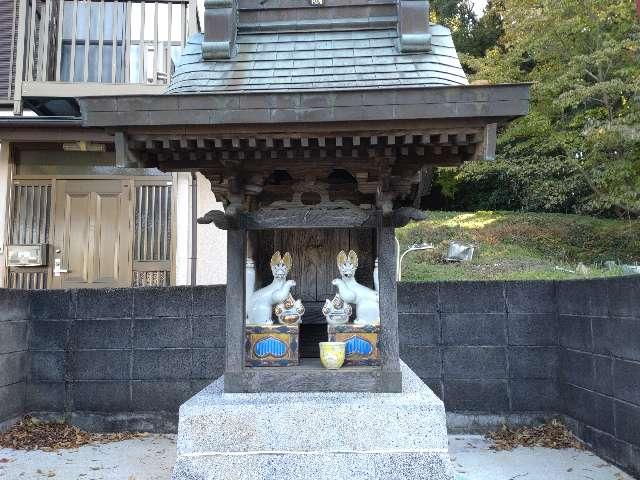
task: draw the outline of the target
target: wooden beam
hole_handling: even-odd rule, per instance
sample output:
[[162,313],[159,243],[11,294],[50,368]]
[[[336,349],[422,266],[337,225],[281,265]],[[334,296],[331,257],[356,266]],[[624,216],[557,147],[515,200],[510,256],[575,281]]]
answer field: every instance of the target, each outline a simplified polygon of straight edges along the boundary
[[264,209],[253,212],[240,213],[237,217],[231,217],[218,210],[210,211],[197,221],[201,224],[208,224],[212,223],[218,228],[224,230],[233,230],[238,228],[239,222],[248,230],[261,230],[305,228],[375,228],[378,214],[375,210],[365,210],[357,208],[349,209],[329,209],[300,207],[282,210]]
[[40,126],[26,127],[18,127],[14,126],[8,127],[0,126],[0,136],[3,141],[7,141],[19,143],[72,142],[77,141],[87,141],[111,144],[114,140],[113,135],[105,133],[104,129],[89,129],[76,127],[56,126],[52,125],[44,128]]
[[385,372],[378,367],[368,367],[364,366],[352,367],[343,367],[337,370],[328,370],[320,366],[319,362],[315,362],[311,359],[303,359],[300,365],[292,368],[270,367],[262,367],[246,368],[240,373],[225,373],[225,392],[232,392],[254,393],[261,392],[379,392],[398,391],[386,389],[387,384]]
[[298,228],[348,228],[371,227],[375,226],[376,211],[370,210],[363,210],[358,208],[348,209],[336,209],[308,208],[300,207],[300,208],[281,210],[263,210],[243,214],[244,221],[247,229],[252,230]]

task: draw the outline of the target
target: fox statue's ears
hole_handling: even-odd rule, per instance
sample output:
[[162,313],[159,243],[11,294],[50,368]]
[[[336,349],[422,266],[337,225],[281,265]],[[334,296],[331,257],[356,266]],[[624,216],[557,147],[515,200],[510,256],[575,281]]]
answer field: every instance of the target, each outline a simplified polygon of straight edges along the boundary
[[354,268],[357,268],[358,266],[358,258],[356,252],[352,250],[350,250],[348,256],[349,261],[353,264]]
[[292,258],[289,252],[286,252],[282,260],[288,270],[291,270],[292,266]]
[[344,251],[340,251],[337,257],[337,264],[339,268],[346,263],[347,259],[347,256],[345,252]]
[[358,258],[356,252],[350,249],[348,256],[344,251],[340,251],[337,257],[337,263],[338,267],[344,265],[348,261],[357,269],[358,263]]
[[270,262],[270,266],[273,267],[281,263],[282,261],[281,255],[279,251],[278,251],[273,254],[273,255]]
[[283,258],[278,250],[272,257],[270,263],[271,267],[275,266],[282,263],[286,266],[288,270],[291,270],[292,264],[292,258],[289,252],[285,252]]

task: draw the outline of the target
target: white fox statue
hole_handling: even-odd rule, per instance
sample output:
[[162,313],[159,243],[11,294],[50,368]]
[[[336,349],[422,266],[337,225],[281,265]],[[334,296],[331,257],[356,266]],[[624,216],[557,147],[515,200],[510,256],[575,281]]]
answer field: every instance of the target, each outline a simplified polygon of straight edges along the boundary
[[352,249],[348,255],[342,250],[337,257],[337,265],[341,275],[341,279],[333,279],[332,284],[337,287],[341,298],[346,302],[351,303],[356,305],[356,317],[354,321],[355,325],[376,325],[380,323],[379,304],[378,292],[360,284],[356,281],[354,276],[358,265],[358,260],[357,255]]
[[272,283],[254,292],[249,292],[249,284],[247,287],[247,325],[269,325],[273,324],[272,314],[274,305],[284,302],[288,298],[291,288],[297,284],[292,280],[285,280],[292,266],[292,260],[291,256],[287,251],[282,257],[279,251],[272,256],[270,264],[273,277]]

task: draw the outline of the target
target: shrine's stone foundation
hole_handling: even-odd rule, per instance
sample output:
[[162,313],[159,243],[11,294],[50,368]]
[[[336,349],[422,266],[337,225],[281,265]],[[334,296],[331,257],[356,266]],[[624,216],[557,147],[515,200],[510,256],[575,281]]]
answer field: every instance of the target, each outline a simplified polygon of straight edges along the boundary
[[451,480],[453,475],[447,448],[446,417],[443,403],[406,365],[402,364],[402,393],[262,393],[258,394],[224,393],[222,376],[181,406],[177,447],[178,455],[172,480],[187,480],[247,479],[255,480],[296,479],[333,480],[347,478],[351,480],[397,479],[426,480]]

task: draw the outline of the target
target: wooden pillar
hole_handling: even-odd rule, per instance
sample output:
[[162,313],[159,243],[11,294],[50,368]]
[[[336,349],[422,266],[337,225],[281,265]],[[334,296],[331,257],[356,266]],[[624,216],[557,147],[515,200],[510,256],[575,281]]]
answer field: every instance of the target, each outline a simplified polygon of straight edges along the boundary
[[401,391],[401,377],[399,359],[399,347],[397,301],[396,266],[396,246],[394,229],[390,221],[381,216],[378,222],[377,233],[377,243],[379,290],[379,304],[381,325],[380,340],[380,348],[382,364],[382,378],[384,391],[390,392]]
[[243,224],[239,228],[227,230],[227,278],[226,301],[226,334],[225,391],[235,391],[232,386],[241,376],[244,362],[244,333],[245,311],[245,283],[246,231]]

